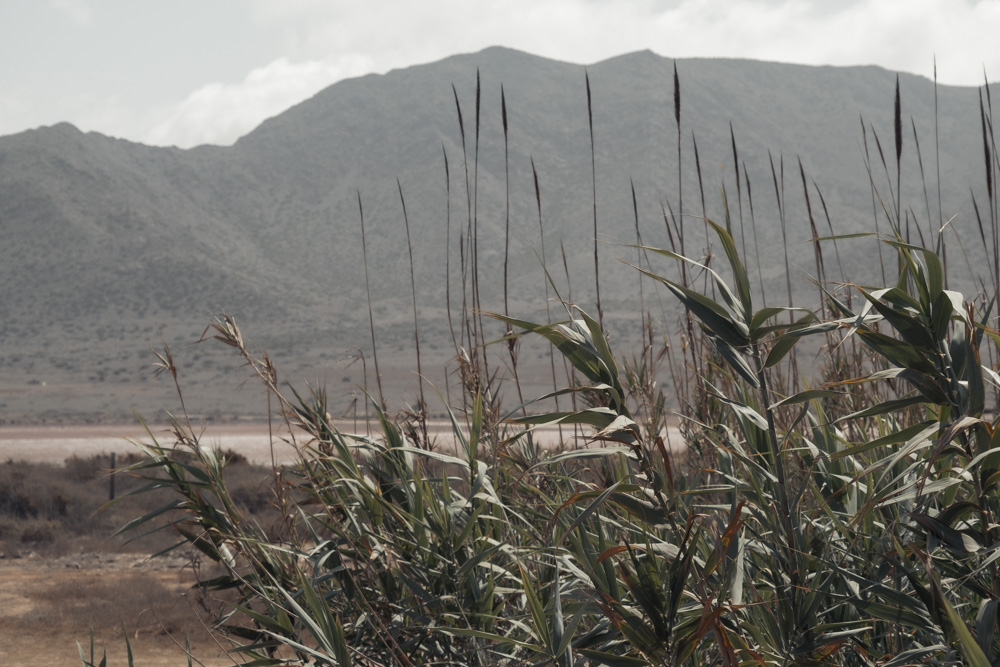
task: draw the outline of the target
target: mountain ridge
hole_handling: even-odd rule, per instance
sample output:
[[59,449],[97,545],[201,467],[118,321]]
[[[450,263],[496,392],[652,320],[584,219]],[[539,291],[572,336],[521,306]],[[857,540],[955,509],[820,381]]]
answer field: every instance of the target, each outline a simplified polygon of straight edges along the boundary
[[[471,209],[478,220],[485,307],[501,303],[505,222],[504,139],[500,116],[500,84],[509,110],[509,139],[512,308],[529,319],[545,314],[539,235],[531,162],[538,168],[548,256],[561,291],[592,308],[592,199],[585,71],[592,89],[599,234],[602,239],[602,292],[623,343],[637,305],[637,274],[614,258],[629,259],[635,234],[630,187],[635,186],[643,242],[669,245],[662,212],[678,210],[672,60],[645,50],[585,66],[550,60],[500,46],[417,66],[341,81],[264,122],[230,146],[154,147],[80,130],[67,123],[0,137],[0,281],[7,296],[0,305],[0,388],[12,394],[34,379],[87,388],[108,364],[140,383],[148,380],[148,346],[160,338],[190,340],[214,313],[233,313],[262,344],[308,379],[359,382],[358,369],[333,361],[355,347],[370,355],[359,223],[359,196],[364,209],[378,338],[394,356],[400,387],[411,386],[412,334],[408,259],[397,180],[403,192],[413,238],[421,324],[439,360],[446,360],[444,248],[450,249],[452,313],[461,307],[458,244]],[[735,238],[753,265],[755,237],[762,252],[763,282],[775,293],[785,285],[771,160],[783,170],[788,239],[796,251],[810,236],[797,160],[801,157],[818,226],[827,229],[816,194],[822,192],[836,234],[870,230],[873,214],[859,118],[864,119],[873,176],[883,194],[890,189],[872,139],[891,145],[895,73],[873,66],[836,68],[722,59],[680,59],[683,191],[689,253],[698,256],[706,250],[692,138],[697,138],[707,215],[723,221],[722,189],[730,201]],[[961,214],[954,226],[974,245],[969,189],[984,197],[977,89],[939,85],[944,215]],[[903,197],[923,234],[936,227],[936,200],[925,207],[909,116],[918,129],[927,181],[933,187],[933,84],[922,76],[899,74],[904,116]],[[843,241],[844,272],[859,282],[878,282],[874,245]],[[53,408],[41,398],[33,406],[10,397],[0,416],[29,419]],[[206,386],[224,376],[221,361],[204,368],[191,364],[194,386]],[[478,162],[475,147],[476,72],[482,88]],[[811,249],[795,253],[797,275],[811,272]],[[741,185],[735,183],[731,127],[738,148]],[[558,263],[560,243],[567,253],[570,283]],[[752,183],[755,236],[752,232],[746,178]],[[463,116],[467,150],[463,151],[455,100]],[[446,198],[444,158],[449,161],[450,201]],[[467,203],[464,164],[468,164],[472,200]],[[796,296],[813,298],[807,282]]]

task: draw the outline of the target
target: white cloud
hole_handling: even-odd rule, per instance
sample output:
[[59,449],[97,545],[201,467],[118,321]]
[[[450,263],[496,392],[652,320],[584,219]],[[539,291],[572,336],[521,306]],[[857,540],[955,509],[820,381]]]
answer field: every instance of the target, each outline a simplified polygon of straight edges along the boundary
[[534,0],[526,3],[507,0],[427,0],[419,3],[394,0],[369,0],[363,3],[346,0],[257,0],[254,11],[257,22],[280,24],[287,33],[286,46],[299,59],[324,59],[342,52],[365,53],[381,70],[430,61],[455,53],[475,51],[491,45],[510,46],[548,57],[587,63],[646,48],[673,57],[726,57],[764,59],[807,64],[859,65],[872,64],[931,76],[935,54],[943,82],[975,85],[981,82],[983,66],[1000,77],[1000,52],[991,47],[1000,26],[1000,0],[846,0],[834,3],[816,0],[652,0]]
[[89,26],[92,20],[92,14],[91,9],[85,0],[51,0],[51,7],[67,16],[72,22],[81,27],[85,27]]
[[[936,55],[942,82],[974,86],[981,83],[984,65],[994,80],[1000,72],[1000,54],[990,46],[1000,25],[1000,3],[990,0],[856,0],[835,5],[801,0],[779,2],[751,1],[735,4],[718,0],[685,0],[680,6],[657,17],[657,23],[676,36],[677,55],[751,58],[808,64],[857,65],[877,64],[887,68],[931,76]],[[683,31],[700,38],[685,38],[676,26],[683,26]]]
[[372,63],[368,58],[355,54],[345,54],[335,59],[293,63],[282,57],[263,67],[252,70],[241,83],[230,84],[217,82],[202,86],[177,105],[163,114],[163,118],[142,138],[144,142],[156,145],[174,145],[186,147],[202,144],[230,144],[269,117],[280,113],[337,80],[360,75],[372,71]]
[[[70,119],[84,127],[160,145],[190,146],[202,143],[230,143],[264,120],[343,78],[430,62],[453,54],[474,52],[492,45],[508,46],[546,57],[586,64],[646,48],[668,57],[733,57],[818,65],[876,65],[931,76],[935,55],[941,83],[980,85],[984,67],[993,80],[1000,78],[1000,50],[991,47],[1000,28],[1000,0],[739,0],[476,0],[365,0],[249,0],[242,6],[260,35],[267,35],[269,65],[250,71],[243,79],[205,83],[197,71],[186,72],[193,92],[167,108],[153,108],[150,101],[121,97],[99,101]],[[92,20],[87,0],[49,0],[81,26]],[[247,38],[220,27],[206,31],[222,50],[234,40]],[[179,14],[176,25],[163,25],[163,30],[174,30],[191,17]],[[74,99],[69,90],[62,100]]]

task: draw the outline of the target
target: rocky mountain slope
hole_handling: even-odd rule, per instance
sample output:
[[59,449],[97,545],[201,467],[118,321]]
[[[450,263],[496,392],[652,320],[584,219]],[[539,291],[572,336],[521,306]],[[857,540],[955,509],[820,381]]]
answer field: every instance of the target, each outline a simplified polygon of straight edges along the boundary
[[[563,294],[592,309],[593,188],[584,68],[498,47],[425,65],[343,81],[264,123],[230,147],[154,148],[79,130],[65,123],[0,138],[0,419],[20,420],[119,416],[173,404],[149,379],[149,345],[192,342],[214,313],[233,313],[251,336],[288,365],[293,378],[330,382],[349,394],[362,369],[345,361],[356,347],[370,357],[358,201],[363,202],[380,351],[401,397],[413,376],[409,265],[398,180],[410,222],[423,337],[430,355],[443,363],[451,349],[445,314],[445,248],[450,250],[453,313],[460,306],[459,233],[464,240],[471,211],[477,222],[484,308],[501,309],[506,200],[501,84],[508,110],[511,309],[530,319],[544,312],[539,230],[530,160],[537,165],[548,263]],[[681,89],[682,190],[686,251],[697,256],[705,250],[701,191],[710,217],[723,221],[723,189],[737,240],[753,255],[755,230],[765,286],[772,292],[785,285],[782,237],[771,165],[781,174],[788,242],[801,299],[810,304],[815,293],[803,276],[815,272],[798,159],[802,161],[820,234],[830,233],[819,198],[821,192],[836,234],[874,230],[875,216],[861,128],[866,128],[872,175],[889,209],[891,194],[874,139],[877,133],[894,181],[893,99],[896,74],[874,67],[812,67],[734,60],[677,60]],[[643,242],[670,245],[662,211],[679,212],[672,60],[642,51],[589,66],[594,132],[602,297],[623,342],[638,306],[637,274],[615,258],[634,261],[635,227],[630,186],[634,185]],[[938,97],[942,210],[977,265],[983,256],[969,190],[984,204],[985,184],[978,90],[939,86]],[[903,209],[911,212],[913,240],[939,227],[935,159],[935,88],[926,78],[899,75],[903,114]],[[238,363],[220,346],[201,346],[178,353],[204,414],[250,413],[261,399],[210,389]],[[877,245],[868,239],[838,243],[844,277],[859,283],[880,281]],[[478,153],[475,97],[477,69],[481,84]],[[928,193],[922,184],[913,127],[917,130]],[[569,284],[561,267],[560,244],[568,257]],[[456,96],[467,136],[463,155]],[[700,187],[692,141],[696,139],[702,177]],[[841,278],[830,257],[829,279]],[[739,190],[732,138],[738,149]]]

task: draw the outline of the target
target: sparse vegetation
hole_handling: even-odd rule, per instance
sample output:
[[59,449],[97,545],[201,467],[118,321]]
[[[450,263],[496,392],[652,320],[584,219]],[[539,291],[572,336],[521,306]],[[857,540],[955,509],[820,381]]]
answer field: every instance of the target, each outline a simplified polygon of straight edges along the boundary
[[[166,536],[156,534],[137,539],[132,535],[109,539],[115,530],[135,516],[155,509],[169,497],[166,492],[143,494],[130,500],[127,505],[116,505],[98,512],[108,500],[110,491],[111,458],[105,454],[83,458],[75,456],[66,459],[62,465],[33,463],[9,460],[0,464],[0,553],[9,558],[32,552],[47,557],[57,557],[90,551],[113,552],[153,552],[174,543],[165,540]],[[277,516],[270,504],[269,468],[248,464],[237,455],[228,452],[227,478],[230,491],[240,507],[266,525]],[[115,476],[116,495],[128,495],[141,486],[134,478],[117,472]],[[116,466],[126,466],[140,460],[140,455],[117,458]]]

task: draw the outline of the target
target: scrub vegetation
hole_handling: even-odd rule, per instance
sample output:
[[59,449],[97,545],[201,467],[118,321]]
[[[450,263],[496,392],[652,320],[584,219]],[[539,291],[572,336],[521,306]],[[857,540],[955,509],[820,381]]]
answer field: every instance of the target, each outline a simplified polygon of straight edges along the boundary
[[[874,213],[871,232],[837,236],[820,190],[798,162],[786,177],[784,159],[771,157],[770,187],[752,193],[733,138],[736,199],[722,189],[723,220],[694,215],[680,188],[662,210],[670,246],[650,248],[639,235],[623,251],[634,265],[640,309],[632,320],[644,343],[635,351],[616,351],[603,326],[602,304],[583,308],[555,280],[566,260],[544,245],[543,197],[535,174],[540,245],[538,278],[550,292],[548,320],[531,322],[479,300],[480,248],[476,202],[480,106],[477,81],[475,112],[455,104],[464,155],[444,170],[464,170],[464,192],[448,192],[447,238],[459,250],[448,274],[448,300],[463,304],[447,317],[457,368],[442,394],[423,384],[412,407],[391,416],[377,382],[368,388],[371,431],[352,435],[335,429],[322,387],[293,388],[281,382],[269,357],[248,344],[233,318],[221,315],[205,332],[236,352],[266,389],[274,412],[304,431],[296,464],[272,470],[269,499],[279,517],[266,527],[237,502],[226,475],[228,457],[201,444],[184,408],[173,417],[174,439],[141,443],[142,458],[126,469],[171,499],[121,528],[124,532],[160,527],[217,564],[222,572],[201,585],[228,600],[213,625],[242,664],[699,665],[992,665],[1000,654],[1000,453],[997,300],[1000,290],[996,187],[997,159],[988,86],[981,93],[982,153],[968,157],[985,165],[985,184],[972,184],[978,239],[989,261],[974,268],[979,290],[964,294],[950,288],[948,265],[964,267],[962,240],[929,201],[902,201],[902,151],[917,151],[925,193],[940,181],[915,132],[908,134],[896,85],[894,134],[880,137],[862,118],[860,170],[871,186]],[[765,294],[759,289],[754,198],[776,199],[782,233],[792,216],[783,205],[785,189],[802,185],[811,233],[816,303],[792,304],[792,271],[786,259],[788,294]],[[553,390],[539,400],[522,394],[518,354],[526,337],[550,343]],[[859,242],[878,245],[884,284],[859,286],[843,275],[840,254]],[[456,447],[444,448],[427,436],[428,401],[447,411]],[[532,438],[532,426],[555,422],[564,428],[564,447],[548,449]],[[672,88],[679,155],[684,140],[680,80],[675,68]],[[374,374],[378,379],[378,324],[369,308]],[[169,349],[158,354],[162,370],[180,384]],[[594,217],[587,232],[600,237],[595,176]],[[669,438],[668,417],[676,419],[682,442]],[[414,284],[414,341],[421,342]],[[597,246],[592,273],[600,294]],[[404,183],[398,191],[405,223]],[[363,233],[364,197],[357,202]]]

